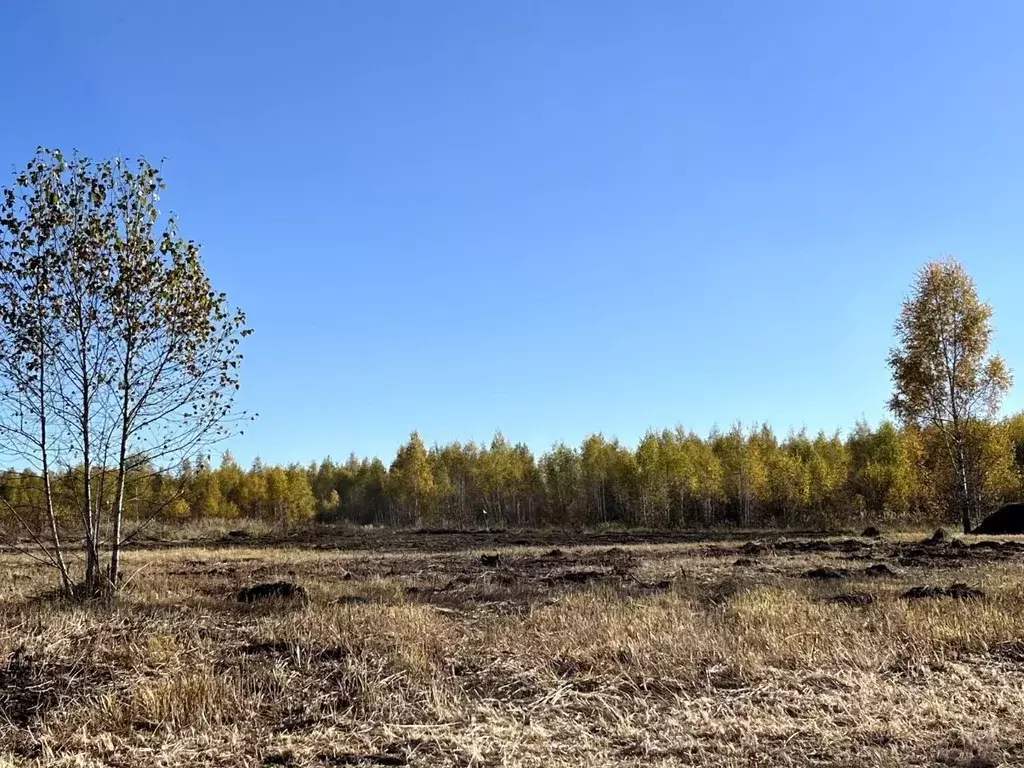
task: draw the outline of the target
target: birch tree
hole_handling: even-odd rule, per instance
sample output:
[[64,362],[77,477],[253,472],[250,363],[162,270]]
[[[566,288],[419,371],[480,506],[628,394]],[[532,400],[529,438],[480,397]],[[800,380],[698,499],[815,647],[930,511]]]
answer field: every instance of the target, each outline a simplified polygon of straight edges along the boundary
[[[65,592],[94,597],[117,587],[127,507],[137,500],[126,493],[126,478],[139,471],[166,472],[206,445],[226,436],[244,415],[234,411],[234,393],[238,389],[239,341],[250,333],[243,313],[230,308],[225,294],[214,291],[201,263],[199,245],[180,236],[175,217],[162,218],[156,203],[165,185],[161,172],[142,158],[131,163],[116,159],[99,161],[42,149],[4,192],[0,212],[0,450],[42,474],[50,540],[39,548],[59,570]],[[77,479],[74,498],[85,563],[81,580],[69,573],[57,501],[51,492],[53,473],[72,471]],[[136,519],[157,512],[136,509]]]
[[966,533],[971,530],[973,517],[981,510],[983,489],[977,472],[981,449],[977,439],[978,428],[995,419],[1003,397],[1012,384],[1012,375],[1000,356],[988,352],[993,331],[991,306],[979,299],[974,281],[958,261],[947,259],[926,264],[918,274],[910,295],[905,301],[895,329],[896,343],[888,359],[895,389],[889,407],[905,424],[930,427],[939,434],[949,462],[952,492],[947,503],[960,519]]

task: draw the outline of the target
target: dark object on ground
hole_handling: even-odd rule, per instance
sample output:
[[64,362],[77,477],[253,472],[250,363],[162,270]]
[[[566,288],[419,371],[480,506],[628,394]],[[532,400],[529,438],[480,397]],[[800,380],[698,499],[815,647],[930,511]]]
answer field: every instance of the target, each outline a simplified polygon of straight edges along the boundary
[[861,534],[862,537],[871,538],[877,538],[881,536],[881,531],[877,527],[873,526],[867,526]]
[[984,540],[971,544],[969,548],[973,550],[983,550],[981,549],[997,550],[1002,549],[1003,543],[998,541],[988,540]]
[[561,550],[556,548],[549,551],[545,553],[544,557],[551,558],[559,558],[563,557],[565,553]]
[[903,599],[914,599],[935,598],[944,597],[946,593],[945,589],[941,587],[931,586],[915,586],[906,591],[903,595]]
[[759,542],[750,541],[744,544],[740,551],[744,554],[751,555],[758,555],[763,553],[765,547]]
[[1017,641],[1006,641],[990,647],[989,653],[997,657],[1005,660],[1019,663],[1024,662],[1024,643]]
[[500,564],[501,560],[500,554],[489,555],[483,554],[480,559],[482,565],[486,567],[496,567]]
[[572,583],[584,583],[602,578],[605,574],[600,571],[592,570],[580,570],[576,571],[568,571],[561,576],[562,580]]
[[848,553],[858,551],[866,547],[872,546],[857,539],[847,539],[836,544],[836,548],[840,551]]
[[273,599],[281,599],[306,601],[308,597],[304,587],[288,582],[275,582],[258,584],[242,589],[237,596],[238,602],[251,603],[262,600]]
[[923,545],[935,545],[943,543],[947,540],[947,536],[944,530],[940,528],[936,530],[932,536],[920,542]]
[[294,757],[292,753],[288,752],[282,752],[268,755],[263,758],[262,765],[265,766],[289,766],[294,764]]
[[342,605],[360,605],[371,604],[375,601],[365,596],[357,595],[346,595],[341,597],[337,600],[337,604]]
[[733,564],[734,566],[739,567],[745,567],[754,566],[758,564],[756,560],[749,558],[738,558]]
[[269,642],[249,643],[241,647],[240,652],[245,655],[257,655],[290,656],[295,652],[295,646],[289,643],[283,642]]
[[918,586],[912,588],[903,594],[904,599],[917,599],[949,597],[959,599],[982,599],[986,596],[982,591],[971,587],[961,582],[957,582],[946,588],[931,586]]
[[1005,505],[990,515],[970,532],[974,534],[1003,535],[1024,534],[1024,501]]
[[865,606],[874,603],[875,599],[873,595],[862,593],[848,593],[831,597],[826,599],[826,603],[853,606]]
[[405,766],[409,764],[406,758],[395,754],[342,754],[337,756],[325,755],[320,756],[321,763],[330,766],[355,766],[365,768],[372,768],[376,766]]
[[953,584],[946,590],[947,596],[962,599],[984,599],[985,593],[979,589],[973,588],[964,583],[958,582]]
[[852,574],[847,569],[820,568],[816,568],[803,573],[801,578],[821,580],[837,580],[849,578]]
[[239,529],[241,530],[232,530],[227,533],[227,537],[237,539],[246,539],[251,537],[248,531]]
[[865,575],[872,577],[896,578],[900,575],[885,563],[880,563],[867,567],[865,570]]

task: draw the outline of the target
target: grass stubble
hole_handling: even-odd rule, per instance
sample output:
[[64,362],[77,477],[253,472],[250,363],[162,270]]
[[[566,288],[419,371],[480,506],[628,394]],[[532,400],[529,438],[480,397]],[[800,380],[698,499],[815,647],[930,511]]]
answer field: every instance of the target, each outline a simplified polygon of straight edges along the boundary
[[[839,552],[762,553],[753,563],[736,567],[737,547],[711,543],[622,546],[610,551],[581,540],[554,556],[530,546],[507,547],[498,568],[481,567],[480,550],[338,551],[283,547],[185,547],[128,552],[129,586],[114,604],[72,605],[40,598],[52,585],[53,575],[20,554],[0,555],[0,766],[318,766],[357,765],[463,766],[963,766],[1024,765],[1024,556],[952,561],[902,568],[897,579],[854,578],[826,584],[799,578],[802,571],[822,565],[855,568],[887,556],[876,548],[855,563]],[[241,605],[233,592],[250,582],[296,580],[309,591],[308,604]],[[909,585],[957,580],[981,588],[985,600],[903,600]],[[828,604],[825,597],[852,591],[870,592],[876,601],[863,607]],[[564,576],[588,568],[593,576],[578,584]]]

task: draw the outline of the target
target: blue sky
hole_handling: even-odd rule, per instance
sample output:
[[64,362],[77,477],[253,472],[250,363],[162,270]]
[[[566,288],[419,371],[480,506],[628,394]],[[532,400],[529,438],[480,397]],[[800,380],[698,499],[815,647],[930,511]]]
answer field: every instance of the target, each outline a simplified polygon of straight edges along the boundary
[[[240,460],[303,461],[350,453],[390,456],[414,427],[429,441],[487,440],[496,428],[538,450],[599,431],[632,443],[648,428],[681,424],[698,430],[766,419],[783,434],[791,427],[830,430],[884,417],[889,383],[885,360],[900,302],[920,264],[945,252],[961,258],[996,311],[997,347],[1024,376],[1024,259],[1024,45],[1024,6],[1017,2],[887,1],[832,2],[531,0],[514,3],[462,1],[85,3],[38,0],[0,8],[7,73],[0,131],[0,172],[23,165],[39,144],[96,155],[167,157],[165,207],[179,213],[183,234],[200,240],[215,284],[246,309],[256,332],[247,345],[241,404],[262,416],[231,445]],[[1023,382],[1006,406],[1024,408]]]

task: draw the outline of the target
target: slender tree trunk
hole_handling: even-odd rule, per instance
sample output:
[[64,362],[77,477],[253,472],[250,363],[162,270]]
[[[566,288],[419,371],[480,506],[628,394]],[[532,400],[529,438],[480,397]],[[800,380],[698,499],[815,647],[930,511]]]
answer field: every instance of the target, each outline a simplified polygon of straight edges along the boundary
[[955,470],[957,474],[957,494],[959,498],[961,519],[965,533],[970,533],[972,528],[971,503],[971,498],[964,446],[962,437],[958,436],[956,442],[956,453]]
[[45,351],[41,344],[40,355],[39,393],[40,405],[40,443],[42,458],[42,471],[44,488],[46,512],[52,542],[54,549],[54,558],[57,564],[62,581],[63,590],[68,597],[74,597],[74,588],[67,567],[62,548],[54,505],[50,472],[48,450],[47,423],[44,382],[45,368]]
[[80,358],[82,381],[82,403],[81,428],[83,451],[83,491],[82,516],[86,547],[86,562],[85,589],[89,596],[98,596],[100,585],[99,541],[95,531],[92,502],[91,455],[90,430],[90,393],[85,332],[83,327],[80,331]]
[[122,409],[121,417],[122,423],[119,451],[118,469],[113,510],[113,526],[109,574],[109,579],[112,587],[116,589],[118,581],[120,558],[121,532],[122,528],[127,450],[130,423],[129,414],[130,399],[129,390],[129,367],[130,351],[127,351],[124,371]]
[[93,485],[90,471],[90,495],[94,500],[92,507],[93,535],[93,540],[96,546],[97,556],[97,568],[96,573],[98,583],[102,580],[101,564],[99,558],[100,543],[102,539],[101,517],[103,508],[104,496],[105,466],[101,466],[99,478],[99,486],[97,490]]

